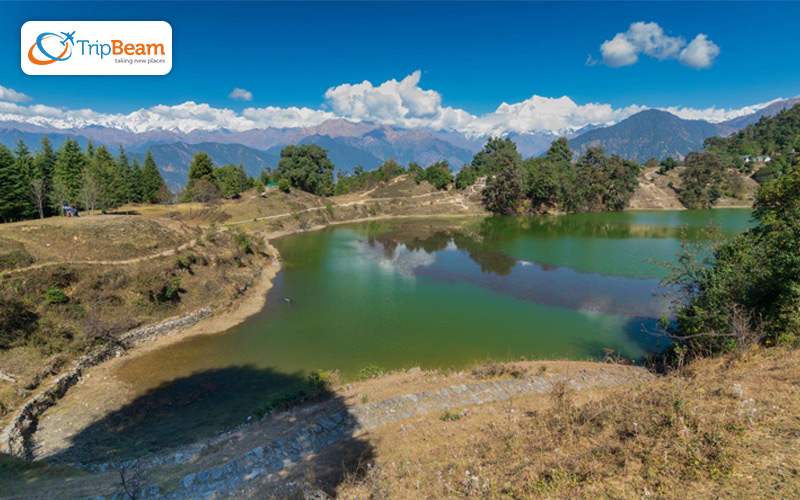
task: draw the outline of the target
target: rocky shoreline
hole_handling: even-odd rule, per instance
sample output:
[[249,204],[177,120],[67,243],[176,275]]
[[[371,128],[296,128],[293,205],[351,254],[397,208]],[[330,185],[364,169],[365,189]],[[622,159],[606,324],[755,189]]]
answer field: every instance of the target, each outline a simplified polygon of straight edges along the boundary
[[113,357],[121,356],[129,349],[146,341],[184,331],[212,314],[210,309],[203,308],[189,314],[128,332],[113,343],[107,343],[75,361],[69,371],[60,375],[50,383],[49,387],[27,401],[16,413],[0,435],[0,452],[26,459],[30,458],[28,440],[34,430],[39,416],[55,404],[68,390],[80,380],[85,370]]

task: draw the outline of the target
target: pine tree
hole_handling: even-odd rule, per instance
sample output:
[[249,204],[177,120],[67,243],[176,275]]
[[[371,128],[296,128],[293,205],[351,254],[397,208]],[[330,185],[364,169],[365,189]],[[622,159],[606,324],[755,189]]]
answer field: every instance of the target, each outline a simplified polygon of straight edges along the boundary
[[142,168],[141,175],[142,201],[146,203],[156,203],[158,191],[164,183],[163,179],[153,158],[149,150],[145,157]]
[[201,151],[196,153],[190,166],[188,177],[190,185],[194,181],[202,179],[213,181],[214,164],[207,153]]
[[53,189],[53,178],[57,156],[52,147],[52,143],[47,136],[43,136],[41,140],[41,147],[36,152],[33,159],[32,175],[32,179],[42,181],[41,187],[44,197],[43,202],[45,215],[49,215],[53,213],[49,205],[54,202],[53,198],[51,194]]
[[135,156],[131,165],[131,177],[130,190],[131,202],[136,203],[140,203],[143,201],[142,182],[142,171],[137,158]]
[[119,154],[117,158],[116,165],[117,174],[122,183],[121,196],[121,201],[125,203],[129,203],[133,202],[135,197],[134,182],[134,173],[126,154],[122,145],[119,145]]
[[30,182],[32,178],[32,170],[33,160],[29,149],[20,138],[14,151],[15,163],[15,169],[24,188],[22,193],[23,197],[20,201],[21,207],[17,218],[21,219],[33,216],[34,212],[35,206],[30,203],[28,193],[30,186]]
[[105,146],[102,145],[94,151],[94,155],[90,162],[90,166],[89,171],[98,185],[99,191],[99,206],[103,209],[115,208],[121,204],[123,196],[122,192],[124,187],[121,178],[119,178],[114,158]]
[[90,138],[87,142],[86,151],[86,157],[90,160],[94,157],[95,151],[94,145],[92,140]]
[[64,143],[59,150],[55,168],[54,179],[54,183],[60,186],[63,190],[66,198],[63,202],[75,204],[80,198],[80,186],[82,173],[87,164],[87,159],[76,140],[68,138]]
[[4,145],[0,144],[0,218],[6,221],[18,220],[22,218],[29,204],[27,194],[27,189],[26,180],[18,169],[16,159],[9,149]]

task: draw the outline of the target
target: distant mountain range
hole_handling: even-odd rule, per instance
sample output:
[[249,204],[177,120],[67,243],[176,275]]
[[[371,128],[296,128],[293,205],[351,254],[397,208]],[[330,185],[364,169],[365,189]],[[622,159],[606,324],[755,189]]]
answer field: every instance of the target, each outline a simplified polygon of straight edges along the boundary
[[654,157],[660,160],[670,156],[674,158],[683,158],[689,151],[701,149],[704,140],[708,137],[721,135],[720,127],[702,120],[685,120],[665,111],[652,109],[640,112],[614,125],[586,132],[570,141],[570,146],[576,153],[581,154],[592,147],[601,146],[609,153],[616,154],[642,163]]
[[728,127],[732,129],[731,132],[737,131],[749,125],[756,123],[763,117],[771,117],[776,115],[781,111],[787,108],[790,108],[799,103],[800,103],[800,97],[797,97],[789,99],[781,100],[773,103],[752,114],[747,115],[730,120],[719,125]]
[[[372,170],[391,157],[406,165],[414,160],[424,166],[445,159],[455,171],[470,160],[485,143],[487,137],[468,136],[452,131],[412,130],[341,119],[333,119],[312,127],[255,129],[239,132],[221,129],[184,132],[169,130],[138,132],[99,125],[70,129],[62,129],[17,122],[0,122],[0,143],[11,146],[22,138],[31,149],[37,148],[42,136],[48,136],[57,148],[68,137],[75,137],[84,148],[89,139],[115,149],[121,144],[128,153],[141,159],[147,150],[151,151],[170,186],[177,188],[184,184],[192,156],[199,151],[206,151],[217,165],[241,163],[249,175],[256,176],[265,166],[277,167],[281,148],[289,144],[317,144],[326,149],[337,169],[350,172],[357,164]],[[579,154],[594,146],[602,146],[608,153],[643,162],[654,156],[659,160],[669,156],[682,158],[692,150],[701,149],[704,139],[711,136],[726,136],[766,116],[773,116],[783,109],[799,102],[800,97],[776,102],[753,114],[714,124],[700,120],[686,120],[661,110],[645,110],[611,126],[590,126],[576,132],[570,139],[570,145]],[[552,133],[520,133],[509,135],[517,143],[519,152],[525,157],[541,155],[559,135]]]

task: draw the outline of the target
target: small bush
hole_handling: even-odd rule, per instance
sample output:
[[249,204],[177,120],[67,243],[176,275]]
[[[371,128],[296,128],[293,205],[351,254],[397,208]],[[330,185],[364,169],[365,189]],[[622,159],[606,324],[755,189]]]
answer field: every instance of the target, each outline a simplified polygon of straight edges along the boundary
[[361,381],[379,377],[384,373],[384,369],[376,365],[368,365],[360,370],[357,378]]
[[330,385],[333,383],[337,376],[336,372],[317,370],[309,374],[306,386],[292,391],[283,391],[270,395],[266,401],[253,410],[253,415],[257,418],[262,418],[270,413],[290,408],[304,402],[320,399],[330,395]]
[[181,269],[190,270],[191,266],[197,262],[197,258],[192,254],[185,256],[178,256],[176,259],[176,266],[179,270]]
[[48,304],[63,304],[68,302],[69,300],[68,296],[61,290],[55,287],[50,287],[46,293],[45,299]]
[[526,373],[526,369],[512,365],[501,364],[488,361],[481,365],[473,367],[471,371],[472,376],[480,379],[493,378],[509,375],[515,378],[523,377]]
[[262,418],[270,413],[277,410],[281,410],[300,403],[304,401],[309,397],[309,393],[303,389],[298,389],[300,390],[279,392],[269,396],[266,401],[253,410],[253,415],[257,418]]
[[338,377],[336,372],[321,370],[314,370],[308,377],[308,382],[309,386],[313,391],[318,392],[329,390]]
[[234,240],[238,248],[241,252],[245,254],[249,254],[253,253],[252,247],[248,238],[246,234],[242,233],[238,233],[234,236]]
[[179,277],[173,276],[169,281],[162,286],[155,294],[151,293],[150,295],[151,301],[162,304],[178,302],[180,299],[180,293],[183,291],[180,287],[181,281]]
[[326,210],[330,218],[331,216],[331,219],[334,215],[334,211],[333,206],[331,202],[326,202]]
[[285,193],[289,193],[291,188],[290,183],[287,179],[280,179],[278,182],[278,186],[279,190]]
[[457,410],[452,410],[448,409],[438,418],[442,421],[457,421],[463,418],[464,414]]

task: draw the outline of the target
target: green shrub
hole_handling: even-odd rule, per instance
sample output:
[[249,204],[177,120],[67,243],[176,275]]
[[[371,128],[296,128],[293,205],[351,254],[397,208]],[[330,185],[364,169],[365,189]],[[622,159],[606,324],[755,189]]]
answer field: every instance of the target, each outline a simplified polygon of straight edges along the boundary
[[274,411],[280,411],[305,402],[320,399],[330,395],[330,385],[336,376],[335,372],[316,370],[309,375],[305,386],[294,390],[277,392],[269,396],[266,401],[253,410],[253,415],[257,418],[261,418]]
[[253,251],[249,240],[246,234],[242,233],[238,233],[234,236],[234,240],[237,245],[238,249],[245,254],[249,254],[253,253]]
[[180,301],[180,294],[183,290],[180,287],[181,281],[179,277],[174,276],[159,289],[157,293],[151,295],[151,301],[162,304]]
[[319,370],[314,370],[308,377],[308,384],[311,390],[318,393],[329,389],[333,381],[336,377],[336,373],[331,371]]
[[452,411],[448,408],[440,417],[440,421],[456,421],[460,420],[464,416],[461,412],[456,410]]
[[46,293],[45,299],[48,304],[63,304],[69,301],[68,297],[63,291],[58,288],[54,287],[50,287]]
[[756,198],[754,214],[757,226],[729,240],[718,239],[707,245],[692,245],[683,240],[683,250],[676,265],[668,265],[673,272],[663,283],[677,291],[674,304],[676,308],[675,325],[665,328],[670,335],[688,345],[692,354],[729,351],[734,348],[745,348],[754,343],[772,344],[777,341],[792,344],[800,335],[800,262],[796,251],[800,244],[800,167],[794,167],[775,181],[761,187]]
[[183,269],[190,270],[191,266],[197,261],[195,256],[192,254],[185,256],[180,256],[176,257],[176,265],[178,269]]
[[278,182],[278,186],[279,190],[285,193],[289,193],[290,191],[291,186],[289,180],[284,178],[285,179],[280,179]]
[[265,402],[260,405],[253,410],[253,415],[257,418],[262,418],[273,411],[285,409],[293,405],[298,404],[304,401],[308,398],[308,392],[303,389],[293,391],[281,392],[270,395]]
[[376,378],[384,373],[384,369],[376,365],[368,365],[360,370],[358,375],[358,379],[362,381],[369,379]]

